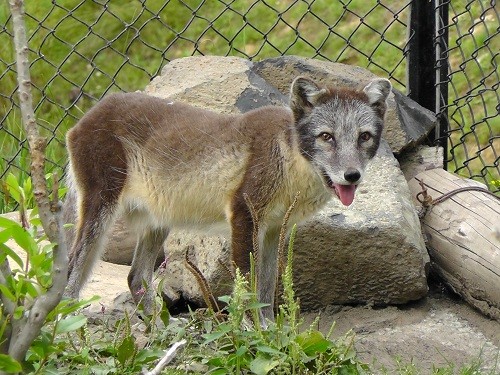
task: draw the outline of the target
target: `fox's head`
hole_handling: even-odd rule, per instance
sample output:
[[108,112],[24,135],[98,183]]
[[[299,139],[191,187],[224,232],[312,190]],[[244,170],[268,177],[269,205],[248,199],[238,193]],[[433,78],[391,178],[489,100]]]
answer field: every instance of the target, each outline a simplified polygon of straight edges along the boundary
[[298,133],[298,141],[302,155],[311,162],[323,179],[326,186],[336,194],[344,205],[348,206],[352,203],[356,188],[363,178],[368,161],[374,157],[379,146],[384,123],[384,116],[386,109],[386,100],[391,90],[391,83],[386,79],[374,79],[362,90],[358,90],[335,88],[322,88],[308,78],[298,77],[292,82],[290,104]]

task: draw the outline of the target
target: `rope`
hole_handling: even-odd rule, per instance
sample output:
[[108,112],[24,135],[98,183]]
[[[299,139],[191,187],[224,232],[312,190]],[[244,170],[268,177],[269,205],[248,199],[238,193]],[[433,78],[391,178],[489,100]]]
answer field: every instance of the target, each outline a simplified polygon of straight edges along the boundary
[[446,200],[459,193],[470,191],[478,191],[489,195],[495,198],[500,201],[500,197],[485,188],[477,186],[473,186],[461,187],[450,191],[445,193],[434,199],[429,193],[423,179],[419,180],[417,179],[422,190],[416,195],[416,199],[421,203],[423,210],[419,213],[419,217],[424,217],[428,210],[432,207]]

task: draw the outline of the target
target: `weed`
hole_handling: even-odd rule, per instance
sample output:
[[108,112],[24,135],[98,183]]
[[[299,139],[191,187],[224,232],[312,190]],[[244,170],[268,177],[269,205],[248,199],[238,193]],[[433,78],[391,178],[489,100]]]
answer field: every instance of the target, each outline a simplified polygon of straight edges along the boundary
[[[293,242],[295,226],[291,233],[288,251],[288,261],[282,279],[284,291],[283,302],[280,306],[275,322],[268,322],[265,330],[261,328],[259,309],[264,306],[256,300],[255,282],[247,280],[237,269],[234,289],[232,295],[220,298],[227,304],[226,309],[228,313],[227,322],[203,324],[205,331],[199,353],[194,355],[195,359],[206,366],[207,373],[214,374],[250,373],[257,374],[333,374],[340,373],[361,374],[368,373],[368,366],[357,360],[352,344],[352,336],[336,341],[330,339],[314,328],[315,322],[305,330],[299,315],[300,308],[293,291],[292,270]],[[252,256],[250,280],[255,278],[253,258]]]

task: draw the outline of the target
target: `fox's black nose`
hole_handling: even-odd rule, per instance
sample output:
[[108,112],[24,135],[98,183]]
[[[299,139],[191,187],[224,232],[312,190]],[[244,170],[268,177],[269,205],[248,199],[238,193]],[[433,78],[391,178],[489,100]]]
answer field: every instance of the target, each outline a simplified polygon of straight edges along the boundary
[[355,183],[356,182],[360,179],[361,175],[359,171],[355,169],[350,169],[352,168],[345,170],[344,176],[345,180],[351,183]]

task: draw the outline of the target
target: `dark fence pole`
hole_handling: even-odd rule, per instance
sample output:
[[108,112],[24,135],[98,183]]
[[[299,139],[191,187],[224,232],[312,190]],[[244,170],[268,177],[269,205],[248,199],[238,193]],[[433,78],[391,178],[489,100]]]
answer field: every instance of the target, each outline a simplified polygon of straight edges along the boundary
[[436,34],[435,38],[436,52],[436,112],[438,115],[438,122],[434,134],[434,139],[439,145],[443,147],[444,163],[444,168],[447,169],[448,153],[449,121],[448,120],[448,94],[449,72],[449,49],[448,45],[449,39],[449,26],[448,22],[449,10],[449,2],[452,0],[436,0],[435,18],[436,22]]
[[445,167],[446,169],[448,122],[447,116],[448,86],[448,1],[440,0],[412,0],[409,27],[409,38],[408,70],[407,75],[409,92],[408,96],[424,107],[436,113],[438,117],[438,123],[435,130],[429,137],[431,143],[442,146],[444,150]]

